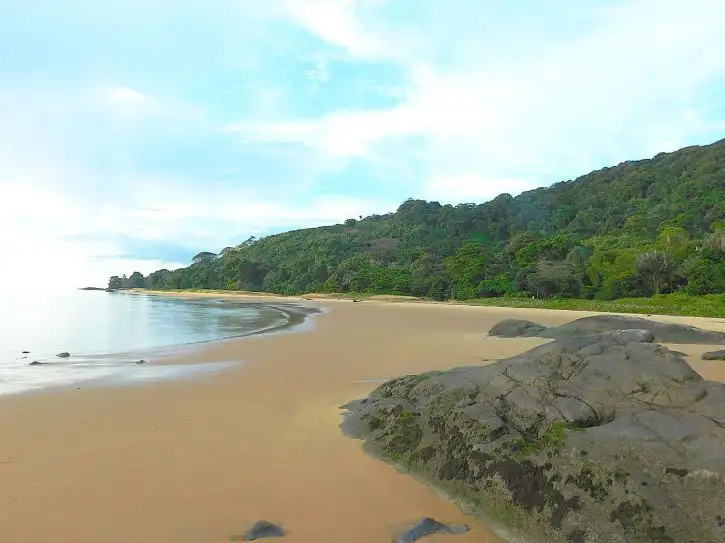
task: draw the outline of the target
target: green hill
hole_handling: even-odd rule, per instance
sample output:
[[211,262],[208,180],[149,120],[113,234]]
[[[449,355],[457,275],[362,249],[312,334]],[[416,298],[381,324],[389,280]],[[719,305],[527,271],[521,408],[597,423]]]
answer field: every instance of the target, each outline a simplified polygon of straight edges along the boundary
[[501,296],[574,297],[605,300],[681,291],[692,295],[725,293],[725,139],[708,146],[693,146],[646,160],[627,162],[545,188],[528,191],[514,198],[505,193],[484,204],[445,205],[419,200],[407,200],[394,213],[349,220],[337,225],[292,231],[245,242],[217,253],[199,253],[189,267],[172,271],[160,270],[143,279],[134,273],[134,285],[157,289],[227,289],[292,294],[315,292],[346,292],[411,295],[439,299],[464,299]]

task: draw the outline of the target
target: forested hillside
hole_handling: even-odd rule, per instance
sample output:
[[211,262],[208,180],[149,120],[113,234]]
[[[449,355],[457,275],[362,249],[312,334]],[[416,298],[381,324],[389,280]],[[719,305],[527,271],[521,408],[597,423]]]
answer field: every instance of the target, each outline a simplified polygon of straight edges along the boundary
[[682,291],[691,294],[723,293],[725,284],[725,139],[708,146],[697,146],[596,171],[574,180],[524,193],[514,198],[505,193],[484,204],[445,205],[419,200],[406,200],[395,213],[345,221],[338,225],[294,231],[246,241],[217,253],[199,253],[189,267],[172,271],[160,270],[144,277],[135,272],[130,279],[112,277],[109,287],[144,286],[154,289],[207,288],[297,294],[312,292],[346,292],[412,295],[437,299],[505,296],[570,297],[609,299]]

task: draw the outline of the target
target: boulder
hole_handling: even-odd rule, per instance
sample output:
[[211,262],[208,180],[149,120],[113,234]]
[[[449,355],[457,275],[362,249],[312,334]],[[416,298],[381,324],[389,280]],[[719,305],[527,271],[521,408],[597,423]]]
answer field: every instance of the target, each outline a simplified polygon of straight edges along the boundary
[[59,358],[68,358],[70,357],[70,353],[66,352],[62,352],[55,355]]
[[530,321],[513,319],[501,321],[490,329],[489,335],[508,338],[519,337],[537,337],[553,339],[561,339],[586,335],[626,329],[637,329],[648,330],[654,334],[655,341],[664,343],[685,344],[725,344],[725,333],[706,330],[690,326],[671,323],[658,322],[643,318],[620,315],[597,315],[579,319],[557,327],[546,327]]
[[47,363],[40,361],[37,360],[30,362],[28,365],[32,366],[43,365]]
[[701,357],[702,360],[718,360],[725,361],[725,349],[719,350],[703,353]]
[[505,526],[508,532],[530,541],[565,542],[725,542],[725,413],[725,384],[704,381],[682,357],[653,342],[658,332],[648,329],[616,331],[559,339],[498,363],[402,377],[383,383],[366,398],[349,403],[341,429],[348,435],[363,439],[366,450],[413,473],[458,499],[461,503]]

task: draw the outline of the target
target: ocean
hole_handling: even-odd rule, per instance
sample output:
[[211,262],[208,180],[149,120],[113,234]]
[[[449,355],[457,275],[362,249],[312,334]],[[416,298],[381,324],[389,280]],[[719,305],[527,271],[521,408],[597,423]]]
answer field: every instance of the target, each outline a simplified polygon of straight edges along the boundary
[[[169,348],[220,340],[283,327],[289,323],[290,313],[282,307],[211,298],[188,299],[97,291],[72,291],[52,294],[3,294],[0,298],[0,395],[25,392],[49,387],[75,385],[82,383],[132,383],[177,378],[221,369],[237,362],[230,361],[213,364],[182,365],[154,364],[153,357],[169,353]],[[70,352],[69,358],[58,358],[57,353]]]

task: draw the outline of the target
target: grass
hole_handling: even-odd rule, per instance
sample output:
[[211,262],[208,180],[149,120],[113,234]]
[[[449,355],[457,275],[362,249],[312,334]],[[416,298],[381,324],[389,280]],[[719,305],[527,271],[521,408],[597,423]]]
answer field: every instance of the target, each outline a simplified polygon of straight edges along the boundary
[[[594,300],[561,298],[541,299],[505,297],[497,298],[485,298],[450,302],[458,304],[497,307],[528,308],[617,313],[626,313],[652,315],[668,315],[725,318],[725,294],[717,294],[697,296],[676,293],[645,298],[626,298],[614,300]],[[349,299],[395,302],[429,302],[431,301],[407,296],[379,295],[356,293],[309,293],[295,296],[306,298]],[[227,295],[280,296],[272,293],[203,289],[167,289],[162,292],[185,293],[199,293]]]
[[690,296],[682,294],[657,295],[650,298],[627,298],[612,300],[563,299],[495,298],[478,299],[461,302],[467,304],[500,307],[530,308],[601,312],[645,314],[650,315],[671,315],[705,317],[725,317],[725,295],[721,294],[698,296]]

